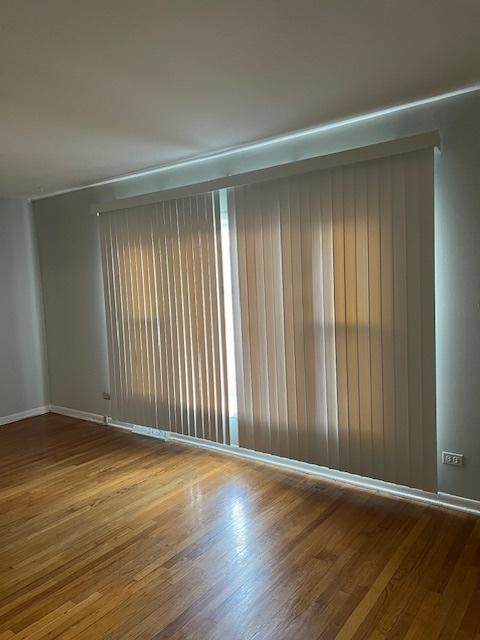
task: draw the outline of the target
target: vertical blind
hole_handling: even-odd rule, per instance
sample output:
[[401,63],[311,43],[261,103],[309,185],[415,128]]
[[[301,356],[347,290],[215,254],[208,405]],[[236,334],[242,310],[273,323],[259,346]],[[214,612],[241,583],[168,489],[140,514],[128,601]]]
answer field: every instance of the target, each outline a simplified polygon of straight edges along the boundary
[[433,149],[266,182],[229,189],[238,421],[240,446],[429,490],[436,489],[433,225]]
[[225,332],[223,306],[223,285],[218,198],[216,194],[210,193],[102,214],[100,221],[109,348],[112,406],[112,417],[123,422],[151,426],[222,443],[229,443]]
[[[242,447],[427,490],[436,490],[433,208],[433,148],[402,153],[227,189],[229,239],[220,233],[219,191],[102,213],[100,221],[109,349],[113,418],[122,422],[146,425],[227,444],[231,441],[228,391],[236,388],[238,411],[238,440]],[[224,285],[233,302],[233,313],[225,313]]]

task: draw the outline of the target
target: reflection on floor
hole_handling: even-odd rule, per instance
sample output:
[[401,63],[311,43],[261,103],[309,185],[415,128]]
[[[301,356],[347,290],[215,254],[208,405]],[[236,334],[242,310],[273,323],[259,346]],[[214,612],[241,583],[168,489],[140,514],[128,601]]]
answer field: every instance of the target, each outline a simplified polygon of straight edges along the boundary
[[191,447],[154,440],[60,416],[49,414],[0,428],[0,639],[177,640],[302,640],[344,638],[468,639],[480,637],[480,519],[465,514],[416,504]]

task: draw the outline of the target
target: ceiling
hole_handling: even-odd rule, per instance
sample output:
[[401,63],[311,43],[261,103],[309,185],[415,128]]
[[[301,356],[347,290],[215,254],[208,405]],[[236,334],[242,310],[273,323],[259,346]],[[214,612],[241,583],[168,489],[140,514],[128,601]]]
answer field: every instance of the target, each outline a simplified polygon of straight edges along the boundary
[[124,0],[0,0],[0,194],[6,196],[29,196],[88,184],[102,179],[395,104],[443,92],[480,80],[480,2],[474,0]]

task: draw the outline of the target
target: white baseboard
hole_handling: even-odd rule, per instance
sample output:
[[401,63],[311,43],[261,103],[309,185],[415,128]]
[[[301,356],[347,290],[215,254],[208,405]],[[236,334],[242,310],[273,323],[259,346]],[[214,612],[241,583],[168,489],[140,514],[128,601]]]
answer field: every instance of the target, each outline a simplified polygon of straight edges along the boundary
[[438,503],[442,505],[451,508],[457,509],[471,513],[480,514],[480,501],[468,498],[457,496],[442,492],[438,492]]
[[108,418],[108,422],[104,422],[106,417],[104,415],[88,412],[78,410],[55,405],[50,405],[49,410],[50,412],[69,417],[90,422],[107,425],[141,435],[166,440],[168,436],[167,432],[157,429],[118,421],[114,421]]
[[109,419],[105,426],[111,426],[120,429],[135,433],[135,434],[163,440],[166,440],[170,438],[170,432],[165,431],[160,429],[127,423],[116,421]]
[[45,414],[50,411],[50,406],[41,406],[35,408],[13,414],[1,417],[0,418],[0,426],[1,426],[15,422],[28,418],[37,416]]
[[49,410],[50,412],[69,417],[90,422],[104,424],[104,416],[99,414],[91,413],[59,406],[55,405],[50,405]]
[[480,515],[480,501],[440,492],[436,493],[357,475],[304,462],[293,460],[242,448],[207,441],[189,436],[185,436],[166,431],[167,435],[166,439],[180,442],[217,451],[246,459],[316,476],[321,478],[412,500]]
[[[442,492],[434,493],[349,473],[294,460],[241,448],[208,441],[190,436],[186,436],[164,430],[109,420],[108,425],[144,436],[158,438],[163,440],[180,442],[188,445],[200,447],[226,454],[298,472],[305,473],[328,480],[333,481],[411,500],[470,513],[480,515],[480,501],[453,495]],[[50,406],[51,412],[92,422],[104,424],[104,416],[56,406]]]

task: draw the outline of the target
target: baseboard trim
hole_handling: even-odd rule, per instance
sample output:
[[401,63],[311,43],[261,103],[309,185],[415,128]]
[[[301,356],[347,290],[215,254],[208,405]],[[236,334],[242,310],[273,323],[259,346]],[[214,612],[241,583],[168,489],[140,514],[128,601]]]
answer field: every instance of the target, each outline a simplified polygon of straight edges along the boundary
[[0,417],[0,426],[6,425],[15,422],[28,418],[37,416],[45,414],[50,411],[50,407],[48,406],[42,406],[31,409],[6,416]]
[[86,412],[75,409],[65,407],[51,404],[48,410],[53,413],[76,419],[95,423],[113,427],[134,433],[140,435],[166,440],[168,437],[167,432],[158,429],[113,420],[103,415],[90,412]]
[[104,416],[94,413],[86,412],[78,410],[55,405],[50,405],[49,410],[50,412],[68,417],[86,421],[91,422],[103,424],[104,422]]
[[[480,515],[480,501],[453,495],[442,492],[434,493],[349,473],[294,460],[237,447],[207,441],[190,436],[180,435],[174,432],[116,421],[109,420],[107,424],[112,427],[128,431],[138,435],[176,442],[207,449],[232,456],[254,461],[293,471],[304,473],[327,480],[361,488],[439,507],[448,508],[477,515]],[[50,406],[51,412],[92,422],[105,424],[104,416],[56,406]]]
[[480,501],[456,496],[441,492],[435,493],[361,476],[308,463],[257,452],[239,447],[234,447],[206,441],[189,436],[185,436],[166,431],[167,435],[166,439],[192,445],[267,464],[277,467],[308,474],[324,479],[403,498],[415,501],[475,514],[480,516]]
[[438,496],[439,502],[442,506],[446,506],[450,508],[457,509],[471,513],[480,514],[480,501],[468,498],[457,496],[442,492],[438,492]]
[[133,424],[116,421],[109,419],[105,426],[110,426],[127,431],[140,435],[163,440],[167,440],[170,439],[170,433],[156,428]]

